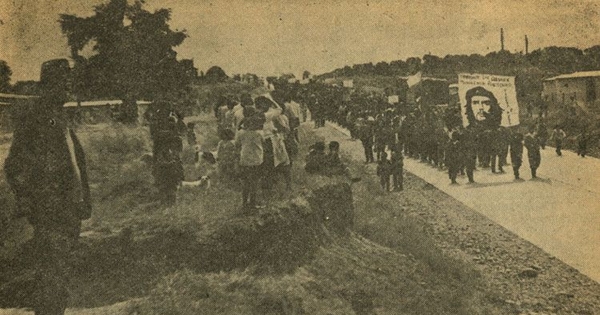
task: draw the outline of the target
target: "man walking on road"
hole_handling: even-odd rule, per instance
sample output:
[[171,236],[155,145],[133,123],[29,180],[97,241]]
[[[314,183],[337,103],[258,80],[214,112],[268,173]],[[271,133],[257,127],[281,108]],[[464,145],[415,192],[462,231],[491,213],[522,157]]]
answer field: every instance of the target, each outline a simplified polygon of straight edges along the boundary
[[524,139],[524,144],[528,151],[528,158],[530,166],[531,171],[532,179],[536,179],[537,177],[536,172],[541,162],[540,145],[539,139],[534,132],[535,128],[530,126],[529,132]]
[[512,164],[515,181],[521,181],[522,179],[520,178],[519,169],[522,164],[523,146],[523,135],[519,132],[514,132],[511,138],[510,146],[511,164]]

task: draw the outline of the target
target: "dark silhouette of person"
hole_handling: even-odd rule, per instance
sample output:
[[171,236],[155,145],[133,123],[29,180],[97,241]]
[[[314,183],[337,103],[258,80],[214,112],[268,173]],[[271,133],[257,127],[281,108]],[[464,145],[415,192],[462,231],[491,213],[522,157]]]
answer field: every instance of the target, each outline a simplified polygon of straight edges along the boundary
[[33,269],[33,287],[27,300],[37,314],[64,314],[68,301],[69,294],[67,288],[69,275],[68,261],[80,235],[81,221],[90,218],[92,209],[85,160],[84,151],[73,130],[68,129],[62,106],[67,99],[67,80],[70,68],[67,59],[58,59],[42,63],[41,78],[42,95],[36,103],[24,109],[14,132],[13,141],[4,167],[7,181],[15,195],[18,207],[17,216],[26,217],[34,229],[34,235],[19,259]]

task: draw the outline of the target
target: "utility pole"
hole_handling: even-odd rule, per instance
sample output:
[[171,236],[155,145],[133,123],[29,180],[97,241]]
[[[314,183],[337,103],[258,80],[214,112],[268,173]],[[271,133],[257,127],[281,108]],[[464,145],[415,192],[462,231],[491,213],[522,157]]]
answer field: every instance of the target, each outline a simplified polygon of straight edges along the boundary
[[500,33],[501,49],[501,51],[504,51],[504,35],[503,28],[501,28]]
[[528,53],[528,48],[529,44],[527,35],[525,35],[525,55],[529,54]]

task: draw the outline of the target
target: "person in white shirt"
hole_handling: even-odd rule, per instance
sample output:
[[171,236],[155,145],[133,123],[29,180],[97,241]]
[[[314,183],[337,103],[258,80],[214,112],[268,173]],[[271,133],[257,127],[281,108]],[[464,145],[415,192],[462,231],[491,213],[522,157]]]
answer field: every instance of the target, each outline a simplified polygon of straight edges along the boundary
[[290,126],[291,133],[295,140],[299,143],[298,129],[300,122],[300,105],[296,102],[289,96],[286,96],[285,103],[284,102],[285,107],[284,114],[288,118]]
[[240,126],[244,117],[243,108],[251,106],[254,106],[254,102],[250,94],[245,93],[240,96],[240,104],[237,105],[232,108],[233,116],[234,116],[235,128],[236,131],[240,129]]
[[290,160],[284,142],[284,134],[277,129],[275,122],[282,128],[289,128],[285,118],[282,117],[282,107],[269,97],[265,96],[260,96],[255,99],[255,103],[258,110],[264,114],[265,118],[265,122],[263,126],[263,138],[265,141],[264,152],[265,150],[263,169],[264,178],[263,187],[267,190],[271,190],[274,183],[276,172],[276,168],[281,169],[286,177],[287,184],[290,185],[289,170]]

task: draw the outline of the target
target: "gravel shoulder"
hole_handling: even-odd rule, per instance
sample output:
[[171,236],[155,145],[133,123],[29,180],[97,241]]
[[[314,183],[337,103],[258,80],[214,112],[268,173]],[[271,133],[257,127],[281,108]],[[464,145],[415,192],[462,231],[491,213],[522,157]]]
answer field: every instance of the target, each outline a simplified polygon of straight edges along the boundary
[[[494,292],[497,297],[493,302],[503,304],[503,308],[515,314],[600,314],[600,285],[570,266],[454,199],[423,180],[405,171],[404,192],[392,193],[385,197],[396,199],[397,207],[381,210],[379,219],[373,219],[372,215],[357,213],[357,229],[363,234],[368,234],[382,224],[393,225],[398,223],[394,219],[402,215],[414,218],[422,222],[426,233],[434,239],[438,248],[468,264],[474,264],[481,273],[488,291]],[[346,135],[331,127],[317,129],[315,133],[326,139],[339,141],[344,154],[356,161],[362,161],[362,148],[359,141],[350,141]],[[375,165],[368,165],[371,174],[375,174]]]

